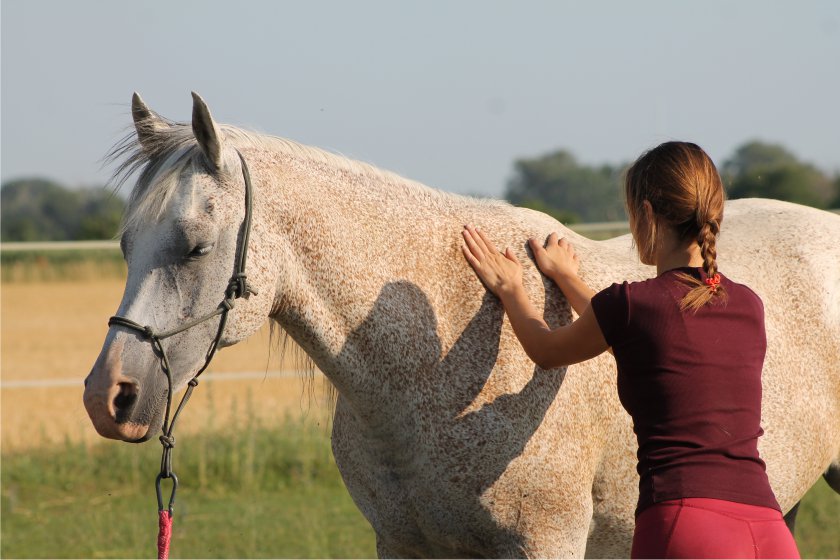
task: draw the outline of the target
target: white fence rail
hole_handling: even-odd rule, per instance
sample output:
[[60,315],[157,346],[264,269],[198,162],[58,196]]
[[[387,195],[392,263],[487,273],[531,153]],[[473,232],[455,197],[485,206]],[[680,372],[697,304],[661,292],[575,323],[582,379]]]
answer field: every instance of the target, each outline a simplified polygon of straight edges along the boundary
[[100,250],[119,249],[119,242],[111,240],[95,241],[58,241],[36,242],[10,242],[0,243],[0,251],[5,252],[38,251],[90,250]]
[[590,235],[598,233],[621,232],[629,232],[629,226],[628,222],[618,221],[612,222],[597,222],[566,225],[575,232],[585,235]]

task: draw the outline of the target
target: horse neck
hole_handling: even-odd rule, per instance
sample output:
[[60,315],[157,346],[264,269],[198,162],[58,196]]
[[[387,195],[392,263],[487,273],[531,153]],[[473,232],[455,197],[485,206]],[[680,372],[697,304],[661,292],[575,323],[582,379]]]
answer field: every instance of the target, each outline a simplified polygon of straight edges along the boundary
[[[407,317],[410,321],[425,322],[431,331],[443,317],[434,293],[442,288],[451,291],[455,259],[460,259],[460,231],[464,219],[498,206],[438,192],[388,175],[358,170],[336,168],[324,163],[279,157],[272,167],[276,207],[273,226],[285,246],[275,314],[274,318],[295,339],[344,396],[349,398],[375,383],[376,365],[371,362],[370,349],[361,348],[394,326],[395,317]],[[387,342],[376,341],[376,353],[388,353]],[[436,340],[428,340],[430,347],[435,347]]]

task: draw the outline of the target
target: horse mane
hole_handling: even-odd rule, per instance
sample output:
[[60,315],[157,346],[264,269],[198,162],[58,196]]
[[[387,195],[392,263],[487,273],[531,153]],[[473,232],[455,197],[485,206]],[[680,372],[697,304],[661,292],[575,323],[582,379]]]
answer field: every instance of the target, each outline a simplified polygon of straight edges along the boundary
[[[152,132],[141,142],[135,128],[115,144],[105,157],[106,164],[119,162],[109,182],[118,191],[133,176],[139,176],[129,195],[126,210],[119,235],[130,227],[159,219],[178,184],[181,174],[189,169],[207,168],[190,123],[176,122],[155,114],[155,118],[166,126],[146,127]],[[444,210],[465,205],[508,207],[508,202],[487,198],[480,198],[441,191],[375,166],[315,147],[304,145],[288,139],[250,131],[232,125],[216,124],[226,146],[240,149],[251,148],[267,150],[323,165],[355,175],[373,179],[401,190],[407,198],[435,206]]]

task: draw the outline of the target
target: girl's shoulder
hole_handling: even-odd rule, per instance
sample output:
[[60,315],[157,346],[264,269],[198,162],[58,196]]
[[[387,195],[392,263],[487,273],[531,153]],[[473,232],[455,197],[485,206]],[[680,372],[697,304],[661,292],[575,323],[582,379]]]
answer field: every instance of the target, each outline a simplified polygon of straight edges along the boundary
[[743,302],[757,306],[763,311],[764,307],[762,298],[751,288],[745,284],[736,282],[727,277],[723,274],[721,274],[721,283],[727,291],[730,298],[737,295]]
[[[667,293],[673,293],[673,288],[688,288],[682,276],[687,275],[705,282],[706,276],[702,268],[692,267],[681,267],[666,271],[655,277],[634,281],[625,281],[618,283],[614,283],[604,289],[598,294],[603,299],[614,301],[623,301],[644,296],[645,294],[660,295]],[[724,273],[720,272],[721,284],[730,295],[737,297],[748,302],[753,302],[763,308],[763,303],[759,295],[748,285],[736,282],[727,277]]]

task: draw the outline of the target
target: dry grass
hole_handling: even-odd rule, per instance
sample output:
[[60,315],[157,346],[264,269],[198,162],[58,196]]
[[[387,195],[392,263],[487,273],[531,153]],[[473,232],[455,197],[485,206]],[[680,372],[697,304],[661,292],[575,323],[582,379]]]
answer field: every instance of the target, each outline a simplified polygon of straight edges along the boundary
[[[46,379],[77,380],[78,385],[67,387],[35,388],[5,388],[0,391],[0,419],[2,427],[2,448],[4,452],[44,445],[67,440],[92,442],[98,440],[82,404],[83,380],[96,359],[107,331],[107,320],[117,309],[123,290],[123,279],[117,278],[87,281],[4,282],[0,288],[0,373],[3,382]],[[213,422],[218,427],[246,406],[255,417],[267,420],[305,414],[322,423],[327,420],[327,407],[322,396],[323,378],[317,377],[310,388],[301,378],[274,378],[206,381],[199,386],[181,420],[180,434],[195,431]],[[207,373],[224,372],[293,370],[295,366],[290,360],[280,363],[269,351],[269,337],[267,327],[246,341],[219,353]]]

